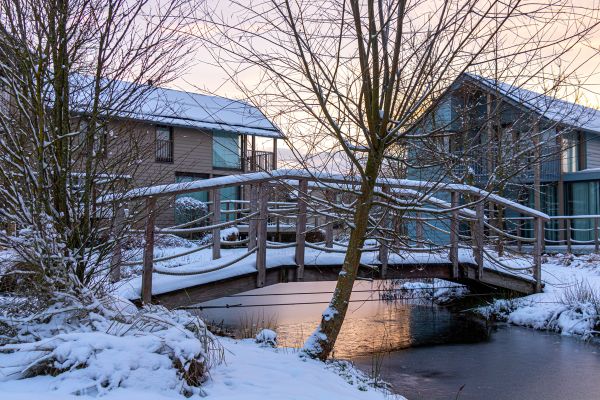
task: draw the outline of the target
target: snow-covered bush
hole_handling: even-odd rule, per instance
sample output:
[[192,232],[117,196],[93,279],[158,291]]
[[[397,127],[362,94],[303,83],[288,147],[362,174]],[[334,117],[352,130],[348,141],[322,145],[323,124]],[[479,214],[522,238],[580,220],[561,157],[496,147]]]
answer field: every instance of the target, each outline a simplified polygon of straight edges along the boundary
[[3,372],[3,379],[20,379],[38,375],[52,375],[57,377],[59,382],[74,393],[95,393],[102,394],[117,388],[152,388],[157,391],[168,391],[177,390],[186,395],[200,393],[200,385],[206,379],[209,369],[223,360],[223,348],[201,320],[184,311],[170,311],[160,306],[148,306],[139,310],[127,300],[112,297],[83,304],[72,298],[64,297],[63,301],[39,314],[22,319],[3,319],[4,323],[13,327],[16,334],[0,347],[0,368]]
[[175,204],[175,210],[176,214],[181,222],[186,222],[198,219],[206,215],[208,211],[207,205],[203,202],[192,197],[188,196],[184,196],[176,199]]
[[276,347],[277,345],[277,335],[275,331],[268,329],[263,329],[257,334],[255,340],[257,344],[258,342],[261,346],[265,346]]

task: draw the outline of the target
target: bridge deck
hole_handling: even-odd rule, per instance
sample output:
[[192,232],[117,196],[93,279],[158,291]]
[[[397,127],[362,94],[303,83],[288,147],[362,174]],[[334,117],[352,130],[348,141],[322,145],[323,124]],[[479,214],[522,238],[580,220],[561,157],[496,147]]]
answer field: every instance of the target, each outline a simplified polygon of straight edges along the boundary
[[[133,263],[143,264],[142,276],[121,283],[121,292],[127,297],[148,304],[155,300],[170,307],[184,306],[281,282],[336,280],[348,246],[334,238],[349,238],[354,224],[352,217],[361,183],[359,178],[320,173],[316,177],[312,172],[303,170],[276,170],[136,189],[98,201],[146,201],[143,259]],[[377,190],[372,194],[378,205],[370,209],[359,277],[375,279],[439,277],[477,286],[500,288],[526,294],[541,290],[541,256],[544,221],[550,219],[547,215],[472,186],[446,183],[440,184],[400,179],[383,179],[376,182]],[[210,213],[195,220],[168,228],[156,229],[157,199],[197,192],[210,191]],[[190,261],[188,250],[167,258],[183,260],[174,268],[164,268],[165,257],[154,258],[155,234],[195,234],[210,233],[211,243],[204,245]],[[530,219],[533,234],[525,237],[507,230],[494,220],[492,209],[512,210]],[[533,246],[533,254],[512,258],[499,257],[493,249],[504,248],[513,255],[519,253],[508,246],[514,243]],[[120,281],[121,258],[120,245],[115,248],[110,274],[113,281]],[[229,187],[238,187],[248,200],[222,200],[220,190]],[[221,229],[231,227],[244,231],[246,239],[232,238]],[[291,236],[294,243],[282,244],[282,236]],[[271,235],[277,226],[287,235]],[[203,225],[210,216],[210,225]],[[225,248],[244,245],[246,248]],[[279,243],[269,242],[270,237]],[[126,214],[118,210],[117,215]]]
[[[257,272],[254,257],[249,257],[217,271],[201,273],[227,261],[232,260],[244,253],[246,249],[227,249],[220,260],[211,261],[209,251],[201,251],[194,263],[172,268],[157,268],[161,273],[153,273],[153,301],[170,308],[186,306],[255,289]],[[530,275],[513,270],[509,271],[499,269],[497,265],[486,261],[481,279],[477,279],[477,265],[469,249],[462,249],[459,253],[460,271],[459,276],[454,277],[452,263],[448,261],[448,252],[424,253],[411,253],[390,256],[385,279],[441,278],[465,284],[478,289],[507,290],[522,294],[529,294],[535,292],[535,282]],[[335,281],[340,271],[344,253],[328,253],[307,248],[303,282],[320,281]],[[294,249],[268,249],[267,254],[267,266],[265,286],[296,281],[296,266],[294,262]],[[376,252],[368,252],[363,254],[359,277],[366,279],[382,279]],[[140,300],[142,284],[140,276],[122,283],[119,289],[121,295],[132,300]],[[526,268],[531,265],[527,260],[504,260],[515,268]],[[182,274],[187,275],[166,275],[162,272]]]

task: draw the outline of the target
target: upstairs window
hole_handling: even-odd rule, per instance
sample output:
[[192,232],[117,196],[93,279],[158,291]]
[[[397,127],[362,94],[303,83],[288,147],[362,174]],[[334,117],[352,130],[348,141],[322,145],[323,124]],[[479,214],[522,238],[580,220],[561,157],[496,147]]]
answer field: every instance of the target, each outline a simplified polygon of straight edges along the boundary
[[[93,133],[91,150],[93,157],[105,157],[107,153],[108,141],[108,130],[106,124],[101,122],[98,122]],[[84,119],[80,121],[79,130],[79,142],[78,146],[87,154],[88,150],[87,143],[90,128],[87,120]]]
[[585,169],[585,162],[582,135],[574,134],[570,135],[564,135],[562,138],[562,172],[576,172]]
[[173,162],[173,149],[174,145],[173,138],[173,131],[171,127],[159,126],[156,127],[155,150],[155,158],[156,162],[166,162],[170,163]]
[[219,169],[225,169],[240,170],[242,166],[241,159],[241,142],[240,135],[226,132],[213,132],[213,167]]

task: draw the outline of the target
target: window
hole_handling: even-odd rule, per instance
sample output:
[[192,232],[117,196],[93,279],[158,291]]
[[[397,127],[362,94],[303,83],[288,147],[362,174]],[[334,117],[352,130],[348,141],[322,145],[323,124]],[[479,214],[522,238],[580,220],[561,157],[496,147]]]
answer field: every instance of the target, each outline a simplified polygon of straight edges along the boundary
[[[102,157],[106,156],[107,152],[108,137],[107,128],[106,124],[102,122],[97,122],[95,131],[93,133],[93,142],[92,151],[94,157]],[[78,146],[80,146],[83,151],[87,151],[87,146],[86,142],[88,137],[89,131],[89,122],[84,119],[80,121],[79,130]]]
[[570,135],[564,135],[562,138],[562,172],[576,172],[585,169],[585,159],[583,151],[584,151],[583,143],[581,135],[575,134]]
[[221,169],[231,169],[240,170],[242,166],[241,161],[241,144],[240,135],[231,133],[221,132],[213,132],[213,167]]
[[[586,182],[574,182],[566,185],[567,193],[567,215],[595,215],[600,213],[600,183],[596,181],[590,181]],[[572,222],[572,239],[582,241],[586,241],[593,240],[593,220],[589,219],[574,219]]]
[[155,154],[155,160],[158,162],[173,162],[173,131],[171,127],[157,126],[156,129]]

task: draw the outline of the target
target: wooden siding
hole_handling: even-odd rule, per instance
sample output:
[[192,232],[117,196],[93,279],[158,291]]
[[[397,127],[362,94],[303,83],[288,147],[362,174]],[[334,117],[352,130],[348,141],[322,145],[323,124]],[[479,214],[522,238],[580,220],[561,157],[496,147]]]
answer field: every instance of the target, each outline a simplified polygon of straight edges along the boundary
[[[188,128],[173,127],[173,163],[155,162],[155,125],[147,123],[114,122],[111,127],[121,135],[126,135],[130,137],[130,150],[134,145],[139,155],[139,161],[133,173],[133,187],[139,187],[171,183],[176,181],[175,172],[181,172],[197,174],[206,174],[210,176],[236,174],[242,171],[214,169],[212,165],[212,133],[205,131]],[[174,225],[173,199],[159,202],[158,206],[159,212],[156,219],[156,225],[160,227]],[[114,147],[109,147],[109,157],[118,157],[123,150]]]

